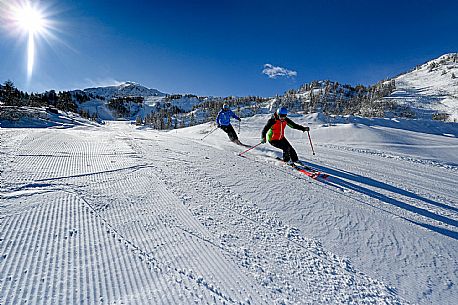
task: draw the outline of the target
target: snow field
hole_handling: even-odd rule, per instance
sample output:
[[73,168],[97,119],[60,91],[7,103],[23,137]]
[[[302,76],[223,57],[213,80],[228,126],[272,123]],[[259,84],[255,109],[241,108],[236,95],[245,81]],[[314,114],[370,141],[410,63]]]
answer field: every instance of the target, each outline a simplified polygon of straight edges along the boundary
[[[100,128],[86,126],[70,129],[0,129],[0,165],[0,304],[18,304],[27,301],[34,304],[193,304],[408,304],[452,304],[457,295],[457,233],[456,160],[450,152],[457,145],[456,139],[415,133],[408,144],[402,141],[406,131],[352,125],[322,127],[310,118],[292,118],[302,124],[310,124],[317,155],[311,156],[307,138],[298,131],[288,131],[287,136],[304,161],[332,175],[328,181],[316,181],[290,169],[271,158],[279,155],[278,150],[266,144],[240,158],[236,154],[246,149],[228,142],[226,134],[218,131],[201,141],[211,126],[201,125],[176,131],[162,132],[136,127],[124,122],[111,122]],[[253,145],[258,143],[259,133],[268,116],[256,116],[242,121],[241,141]],[[348,143],[337,135],[360,133]],[[406,146],[415,153],[409,157]],[[377,140],[370,138],[376,130]],[[429,143],[422,150],[421,142]],[[397,147],[389,138],[396,139]]]

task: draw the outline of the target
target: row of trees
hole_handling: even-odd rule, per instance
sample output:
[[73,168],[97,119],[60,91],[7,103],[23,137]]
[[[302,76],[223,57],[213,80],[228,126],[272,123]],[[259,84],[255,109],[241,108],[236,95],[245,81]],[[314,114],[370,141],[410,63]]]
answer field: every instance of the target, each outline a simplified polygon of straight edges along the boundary
[[56,93],[54,90],[49,91],[40,94],[34,93],[29,94],[19,90],[15,87],[13,82],[8,80],[2,85],[0,85],[0,100],[4,106],[14,106],[19,107],[23,106],[36,107],[47,107],[52,106],[60,110],[65,111],[76,112],[78,107],[73,101],[70,92],[64,91]]
[[193,107],[193,110],[200,110],[206,112],[210,120],[216,119],[217,114],[222,108],[223,104],[227,103],[231,109],[236,109],[236,112],[240,113],[241,109],[251,108],[253,114],[257,113],[257,110],[263,106],[271,99],[256,96],[238,97],[229,96],[224,98],[215,98],[207,99],[203,102]]
[[[365,116],[383,116],[386,111],[395,111],[396,104],[385,101],[381,98],[390,94],[395,88],[394,81],[380,83],[368,87],[360,85],[354,87],[329,81],[314,81],[304,85],[297,90],[290,90],[283,95],[275,98],[276,103],[273,107],[284,105],[292,111],[303,111],[307,113],[322,111],[327,114],[357,114]],[[213,121],[224,103],[228,103],[241,116],[247,116],[257,114],[261,108],[265,108],[266,104],[270,99],[256,96],[238,97],[210,98],[198,97],[194,95],[168,95],[165,100],[165,104],[146,116],[137,118],[137,123],[146,124],[158,129],[178,128]],[[4,105],[15,106],[31,106],[35,107],[52,106],[63,111],[78,112],[77,102],[81,104],[97,97],[91,96],[82,91],[67,92],[63,91],[57,93],[53,90],[40,94],[28,94],[18,90],[10,80],[0,87],[0,100]],[[107,102],[107,107],[122,117],[130,117],[141,110],[144,104],[144,97],[116,97]],[[172,105],[171,100],[182,98],[198,98],[199,100],[190,113],[181,113],[180,109]],[[80,115],[86,118],[96,119],[98,114],[79,110]],[[404,114],[408,112],[404,108]]]
[[366,116],[384,116],[385,112],[390,111],[395,111],[397,103],[387,101],[382,98],[388,96],[395,90],[396,85],[394,80],[376,83],[378,84],[371,86],[358,85],[354,87],[347,84],[342,85],[337,82],[329,81],[314,81],[304,85],[297,90],[290,90],[282,96],[277,96],[276,101],[278,105],[284,105],[290,109],[298,111],[303,111],[307,113],[322,112],[326,114],[339,115],[345,115],[350,114]]
[[[186,127],[215,120],[217,114],[224,103],[228,103],[233,110],[241,117],[254,115],[265,109],[272,102],[271,108],[276,108],[281,105],[285,106],[291,111],[301,111],[307,113],[322,112],[328,115],[345,115],[349,114],[373,117],[382,117],[389,113],[397,116],[414,117],[414,113],[410,108],[384,98],[392,93],[395,89],[396,85],[394,80],[380,82],[372,86],[341,84],[327,80],[328,81],[315,81],[305,84],[296,90],[289,90],[283,95],[277,96],[273,99],[255,96],[239,97],[198,97],[194,95],[169,95],[165,97],[164,102],[150,113],[145,115],[144,110],[144,97],[115,97],[108,101],[105,105],[120,116],[129,118],[137,115],[136,123],[150,126],[157,129],[169,129]],[[52,106],[63,111],[79,112],[82,117],[93,119],[97,119],[98,114],[79,109],[78,105],[94,99],[104,101],[103,97],[93,96],[83,91],[63,91],[57,93],[53,90],[38,94],[28,94],[17,89],[11,81],[6,81],[0,88],[0,104],[8,106],[31,106],[35,107]],[[172,101],[181,98],[198,99],[198,102],[190,112],[185,113],[177,107],[172,105]]]
[[108,102],[107,106],[111,109],[115,111],[122,117],[131,116],[132,110],[133,109],[137,110],[136,111],[143,106],[144,101],[144,97],[115,97],[117,98],[113,98]]
[[[190,112],[183,112],[178,108],[167,102],[172,96],[167,97],[163,108],[159,108],[155,111],[147,115],[143,118],[137,115],[136,122],[137,125],[146,125],[159,130],[167,129],[182,128],[204,123],[215,120],[218,113],[221,109],[224,103],[228,103],[231,109],[233,109],[240,117],[253,115],[258,113],[259,109],[263,108],[270,99],[256,96],[238,97],[228,96],[230,97],[198,97],[194,95],[189,95],[181,96],[180,94],[180,98],[198,98],[200,102],[194,106]],[[172,99],[179,99],[178,95]]]
[[[79,109],[78,105],[94,99],[105,100],[105,98],[86,93],[82,91],[76,91],[72,92],[66,91],[61,91],[57,92],[53,90],[47,91],[43,93],[29,93],[18,90],[12,81],[8,80],[2,85],[0,83],[0,103],[6,106],[21,107],[25,106],[32,107],[51,107],[66,112],[72,112],[79,113],[82,117],[90,119],[97,119],[97,113],[89,113],[87,110]],[[111,109],[116,111],[121,116],[125,116],[129,114],[132,108],[125,105],[135,104],[137,108],[144,103],[144,97],[121,97],[119,98],[114,98],[108,102],[107,106]]]
[[144,120],[139,116],[137,117],[136,122],[137,125],[146,125],[155,129],[162,130],[167,129],[171,129],[182,128],[186,127],[186,122],[185,118],[182,114],[178,113],[173,114],[171,111],[166,110],[162,110],[157,112],[153,112],[145,116]]

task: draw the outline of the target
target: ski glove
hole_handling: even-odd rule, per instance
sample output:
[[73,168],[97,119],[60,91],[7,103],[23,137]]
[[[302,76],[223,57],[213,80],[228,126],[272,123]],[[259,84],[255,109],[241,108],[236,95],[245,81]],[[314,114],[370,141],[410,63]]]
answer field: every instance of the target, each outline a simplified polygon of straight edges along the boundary
[[303,128],[303,132],[308,131],[311,129],[307,126],[304,126]]

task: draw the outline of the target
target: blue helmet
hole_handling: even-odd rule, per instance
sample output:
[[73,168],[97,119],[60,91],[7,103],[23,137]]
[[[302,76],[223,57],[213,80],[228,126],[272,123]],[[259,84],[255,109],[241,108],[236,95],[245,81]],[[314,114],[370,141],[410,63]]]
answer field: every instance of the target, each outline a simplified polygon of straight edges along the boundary
[[278,108],[276,112],[278,116],[287,116],[288,112],[287,113],[287,108],[283,107],[279,107],[281,108]]
[[226,103],[224,103],[222,107],[222,109],[227,110],[229,109],[229,105]]

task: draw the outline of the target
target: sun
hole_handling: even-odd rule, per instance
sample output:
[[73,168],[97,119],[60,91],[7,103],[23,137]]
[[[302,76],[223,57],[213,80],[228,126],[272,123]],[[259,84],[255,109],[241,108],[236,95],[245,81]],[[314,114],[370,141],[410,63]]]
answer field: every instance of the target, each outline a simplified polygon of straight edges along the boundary
[[46,27],[46,21],[42,13],[38,8],[32,7],[30,3],[28,2],[14,8],[14,19],[19,27],[25,31],[33,34],[42,32]]
[[6,17],[6,22],[11,34],[20,39],[27,37],[27,80],[29,84],[32,77],[34,67],[36,43],[40,38],[48,38],[52,36],[50,32],[52,23],[49,17],[51,12],[47,9],[39,6],[40,1],[20,0],[18,1],[10,0],[9,4],[0,9],[0,13]]
[[43,16],[40,10],[34,7],[28,2],[15,8],[14,17],[18,27],[22,30],[26,32],[28,36],[27,59],[27,78],[29,82],[31,78],[33,73],[34,62],[35,58],[35,35],[38,35],[43,32],[46,28],[46,21]]

